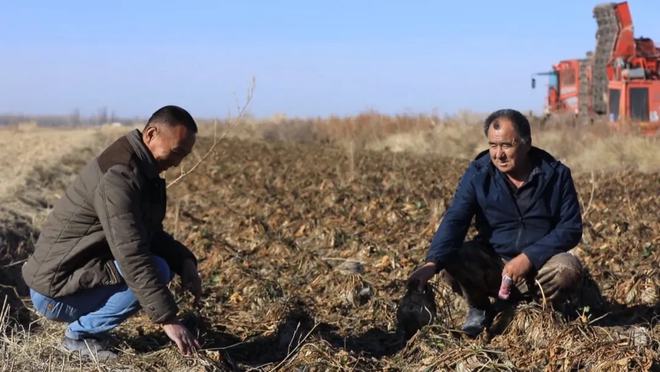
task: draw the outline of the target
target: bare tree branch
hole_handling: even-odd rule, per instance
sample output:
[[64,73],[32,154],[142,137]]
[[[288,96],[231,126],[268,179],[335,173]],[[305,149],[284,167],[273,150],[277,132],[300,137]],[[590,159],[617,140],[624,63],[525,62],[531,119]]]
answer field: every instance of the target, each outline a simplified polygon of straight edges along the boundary
[[[219,138],[217,134],[217,120],[214,120],[214,129],[213,142],[211,146],[208,150],[190,169],[186,171],[181,166],[181,174],[167,185],[167,189],[179,182],[191,173],[214,152],[217,145],[222,138],[227,134],[226,130]],[[228,126],[233,126],[238,124],[243,119],[252,100],[253,99],[256,82],[255,78],[253,77],[247,92],[245,101],[243,105],[238,107],[238,115],[234,118],[229,120]]]

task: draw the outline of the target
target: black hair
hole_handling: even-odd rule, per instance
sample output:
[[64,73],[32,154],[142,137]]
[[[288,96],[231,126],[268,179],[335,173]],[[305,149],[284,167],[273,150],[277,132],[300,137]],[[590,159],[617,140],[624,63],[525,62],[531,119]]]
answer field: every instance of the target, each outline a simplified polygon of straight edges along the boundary
[[184,109],[178,106],[173,105],[169,105],[161,108],[154,112],[146,124],[145,129],[153,124],[160,123],[172,127],[178,125],[182,125],[194,133],[197,133],[198,128],[192,116]]
[[499,129],[499,119],[503,118],[509,120],[513,125],[522,143],[527,144],[531,144],[531,131],[529,121],[523,114],[516,110],[512,109],[500,109],[489,115],[484,122],[484,132],[486,136],[491,125],[493,125],[495,129]]

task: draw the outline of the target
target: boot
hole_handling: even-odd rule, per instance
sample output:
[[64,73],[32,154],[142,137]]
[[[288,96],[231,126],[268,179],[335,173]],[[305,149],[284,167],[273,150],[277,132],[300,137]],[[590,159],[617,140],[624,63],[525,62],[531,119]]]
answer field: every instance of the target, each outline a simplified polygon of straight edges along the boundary
[[471,337],[475,337],[479,335],[482,331],[486,325],[487,315],[487,310],[483,309],[479,309],[475,307],[470,306],[467,313],[465,321],[462,327],[462,331]]
[[67,351],[72,352],[79,352],[82,358],[87,358],[99,361],[105,361],[117,358],[117,354],[110,350],[102,341],[95,338],[86,338],[76,339],[65,336],[62,343],[63,348]]

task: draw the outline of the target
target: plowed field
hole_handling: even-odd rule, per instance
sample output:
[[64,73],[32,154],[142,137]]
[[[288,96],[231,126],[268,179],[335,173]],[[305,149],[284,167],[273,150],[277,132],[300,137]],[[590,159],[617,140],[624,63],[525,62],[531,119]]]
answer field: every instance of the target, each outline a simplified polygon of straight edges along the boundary
[[[183,358],[160,330],[141,315],[130,320],[116,331],[120,360],[107,364],[79,361],[57,349],[64,325],[40,320],[29,324],[23,317],[19,325],[5,329],[2,351],[10,369],[189,370],[247,369],[278,370],[555,370],[653,370],[659,367],[660,233],[660,174],[626,170],[574,174],[582,205],[585,227],[582,243],[575,249],[603,296],[592,293],[590,306],[565,317],[540,304],[527,303],[497,316],[493,326],[478,339],[470,339],[458,333],[466,307],[439,278],[433,280],[439,318],[407,341],[396,329],[396,307],[405,290],[405,279],[424,258],[429,243],[468,162],[434,154],[416,155],[383,151],[348,150],[334,145],[224,139],[197,170],[169,189],[169,208],[165,227],[195,252],[199,259],[204,288],[203,304],[196,307],[175,281],[172,286],[188,324],[195,329],[204,348],[195,357]],[[197,151],[204,153],[211,141],[202,137]],[[44,170],[36,182],[46,182]],[[17,268],[10,258],[2,262]]]
[[[333,147],[226,140],[220,143],[217,153],[186,179],[171,188],[168,227],[198,255],[205,286],[203,307],[198,310],[183,301],[207,348],[193,364],[209,367],[231,364],[244,368],[370,369],[474,369],[482,367],[539,370],[584,368],[596,370],[647,369],[658,366],[660,257],[660,224],[658,220],[660,175],[625,172],[575,175],[586,226],[583,241],[575,250],[599,286],[606,302],[601,309],[584,309],[569,321],[537,304],[521,304],[513,318],[502,315],[492,330],[474,341],[451,331],[460,327],[465,307],[440,279],[434,281],[440,317],[434,326],[427,327],[406,343],[396,332],[395,310],[398,299],[404,294],[406,277],[424,257],[426,248],[468,162],[439,157],[423,157],[385,152],[348,152]],[[173,357],[153,362],[152,367],[182,365]],[[144,347],[139,341],[132,341],[132,347]]]

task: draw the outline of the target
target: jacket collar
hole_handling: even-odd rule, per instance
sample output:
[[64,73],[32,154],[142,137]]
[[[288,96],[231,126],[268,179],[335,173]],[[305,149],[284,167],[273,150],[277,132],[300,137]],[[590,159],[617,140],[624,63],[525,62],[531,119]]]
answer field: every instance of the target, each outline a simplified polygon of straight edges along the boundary
[[[537,147],[532,147],[529,152],[529,156],[530,156],[537,169],[538,185],[532,197],[532,203],[530,203],[530,207],[536,202],[545,191],[554,175],[556,168],[559,166],[560,162],[547,152]],[[503,176],[492,163],[487,149],[476,156],[474,163],[478,170],[488,173],[492,177],[500,182],[502,187],[506,187],[504,177],[494,177],[499,173]]]
[[126,135],[129,142],[139,160],[140,165],[143,170],[149,179],[158,178],[158,173],[155,160],[149,149],[147,148],[142,139],[142,134],[139,130],[135,129]]

